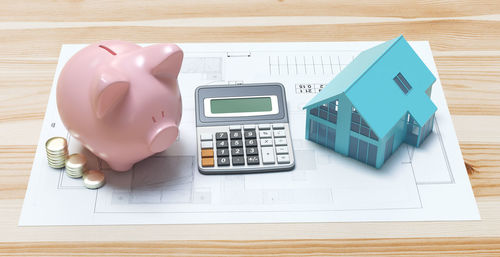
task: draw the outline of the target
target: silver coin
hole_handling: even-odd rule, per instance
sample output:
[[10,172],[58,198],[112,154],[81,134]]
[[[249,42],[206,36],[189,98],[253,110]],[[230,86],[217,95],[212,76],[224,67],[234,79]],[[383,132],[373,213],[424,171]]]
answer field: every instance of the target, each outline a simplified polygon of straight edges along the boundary
[[99,170],[88,170],[84,172],[83,177],[83,181],[85,186],[90,189],[97,189],[101,187],[105,184],[105,177],[104,173]]

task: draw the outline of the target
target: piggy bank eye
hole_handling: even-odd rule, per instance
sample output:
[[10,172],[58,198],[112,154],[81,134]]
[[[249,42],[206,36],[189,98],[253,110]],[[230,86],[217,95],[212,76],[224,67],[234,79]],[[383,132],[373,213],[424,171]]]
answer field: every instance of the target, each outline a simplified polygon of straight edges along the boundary
[[102,48],[108,52],[113,55],[116,55],[116,53],[108,47],[103,45],[99,45],[100,48]]

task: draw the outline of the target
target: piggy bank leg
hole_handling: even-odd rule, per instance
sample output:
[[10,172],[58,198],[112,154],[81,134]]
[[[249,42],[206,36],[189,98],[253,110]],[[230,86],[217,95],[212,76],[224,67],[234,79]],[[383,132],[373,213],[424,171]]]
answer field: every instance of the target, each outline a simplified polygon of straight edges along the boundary
[[149,146],[150,146],[150,150],[154,153],[161,152],[167,149],[176,139],[178,135],[178,129],[177,125],[173,124],[165,124],[165,125],[155,131],[151,134]]
[[131,169],[134,163],[125,163],[111,162],[107,162],[111,169],[113,169],[115,171],[123,172],[127,171]]

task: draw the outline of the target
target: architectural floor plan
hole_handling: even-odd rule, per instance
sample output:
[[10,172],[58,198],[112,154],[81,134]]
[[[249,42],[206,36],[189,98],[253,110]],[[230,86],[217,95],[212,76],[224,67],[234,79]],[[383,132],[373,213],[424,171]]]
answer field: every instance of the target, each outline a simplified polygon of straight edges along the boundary
[[[58,115],[55,99],[55,91],[58,75],[67,60],[85,45],[63,45],[44,121],[19,224],[27,226],[35,225],[161,224],[222,223],[388,221],[459,220],[478,220],[479,215],[429,44],[425,42],[411,42],[413,48],[438,79],[433,87],[432,99],[438,108],[432,133],[419,149],[403,144],[381,169],[376,169],[305,140],[305,111],[301,108],[359,53],[379,42],[326,42],[321,43],[239,43],[179,44],[186,54],[179,78],[183,104],[183,116],[178,139],[170,148],[135,165],[128,172],[116,172],[109,169],[106,163],[85,150],[65,129]],[[197,171],[195,127],[194,90],[198,85],[251,83],[255,82],[280,82],[285,86],[296,165],[295,169],[289,172],[243,175],[203,175]],[[52,169],[47,164],[44,147],[45,140],[53,136],[67,136],[70,153],[81,152],[89,158],[89,168],[99,168],[107,174],[107,185],[97,190],[87,190],[81,180],[69,178],[62,169]]]

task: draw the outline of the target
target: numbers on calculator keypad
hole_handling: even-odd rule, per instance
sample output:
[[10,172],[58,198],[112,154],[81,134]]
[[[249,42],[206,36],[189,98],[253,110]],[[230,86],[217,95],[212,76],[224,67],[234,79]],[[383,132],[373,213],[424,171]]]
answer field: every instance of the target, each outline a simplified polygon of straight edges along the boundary
[[213,133],[201,133],[199,138],[203,152],[202,153],[202,167],[225,167],[236,166],[240,167],[247,166],[266,166],[290,164],[290,154],[288,146],[287,130],[283,124],[260,124],[258,125],[234,125],[229,127],[229,131],[220,131]]

